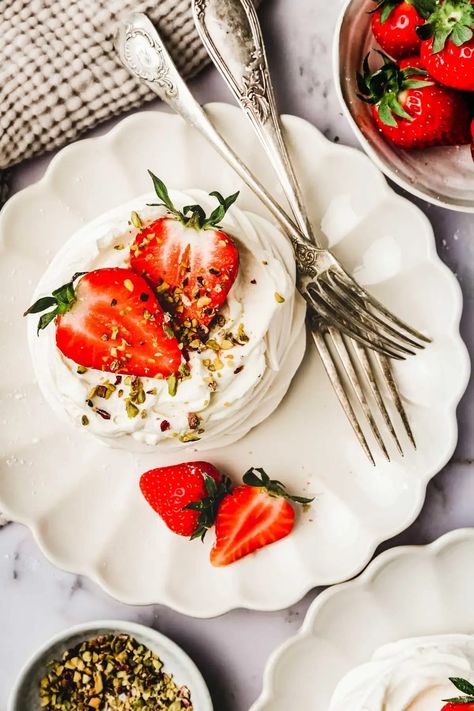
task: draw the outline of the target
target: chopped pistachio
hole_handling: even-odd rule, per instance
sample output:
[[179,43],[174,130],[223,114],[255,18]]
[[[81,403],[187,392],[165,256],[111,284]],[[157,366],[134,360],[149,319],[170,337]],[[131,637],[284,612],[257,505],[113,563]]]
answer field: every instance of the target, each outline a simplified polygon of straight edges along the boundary
[[167,337],[167,338],[171,339],[174,338],[174,333],[172,329],[166,324],[163,324],[163,329]]
[[85,426],[89,425],[89,418],[85,415],[83,415],[81,419],[81,423],[84,427]]
[[274,296],[276,301],[279,303],[283,303],[285,302],[285,298],[280,294],[277,292],[275,292]]
[[138,228],[136,229],[141,229],[142,227],[142,222],[140,217],[136,211],[132,211],[131,214],[131,221],[134,227]]
[[85,374],[87,372],[87,368],[83,366],[78,366],[77,369],[77,373],[80,374]]
[[139,409],[130,399],[126,399],[126,411],[129,418],[133,418],[137,416],[139,413]]
[[177,377],[175,374],[171,374],[167,379],[168,388],[168,392],[171,397],[173,397],[176,395],[178,383]]

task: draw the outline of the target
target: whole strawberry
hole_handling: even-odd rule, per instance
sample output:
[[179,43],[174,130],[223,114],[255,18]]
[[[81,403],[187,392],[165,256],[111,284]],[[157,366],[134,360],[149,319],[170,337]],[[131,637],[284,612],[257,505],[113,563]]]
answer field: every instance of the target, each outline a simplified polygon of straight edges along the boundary
[[114,373],[149,377],[168,376],[178,371],[182,360],[182,356],[177,339],[165,321],[165,316],[156,296],[143,278],[128,269],[118,268],[106,268],[74,275],[70,282],[54,290],[52,295],[41,297],[24,314],[42,313],[38,323],[38,333],[54,321],[56,326],[56,345],[61,352],[80,366]]
[[397,146],[407,149],[420,149],[432,146],[459,145],[470,143],[470,111],[465,97],[456,91],[440,85],[429,79],[425,70],[420,67],[420,59],[416,57],[400,60],[398,64],[381,52],[383,66],[372,73],[369,68],[369,55],[365,58],[362,73],[357,75],[359,98],[372,105],[372,113],[378,127],[385,137]]
[[208,529],[213,525],[218,505],[229,490],[229,480],[221,475],[213,465],[207,462],[196,461],[188,463],[158,468],[148,471],[141,476],[140,485],[142,493],[149,504],[161,517],[170,530],[179,535],[193,539],[198,538],[203,539]]
[[295,519],[295,512],[292,502],[305,505],[311,503],[312,499],[289,495],[281,482],[270,479],[263,469],[258,468],[247,471],[243,478],[243,484],[237,487],[228,495],[223,498],[217,511],[216,524],[216,541],[210,555],[211,564],[219,567],[228,565],[258,550],[287,536],[293,530]]
[[418,28],[418,34],[422,40],[420,54],[423,64],[430,76],[442,84],[463,91],[474,91],[474,4],[469,0],[440,0],[424,24]]
[[218,227],[227,211],[237,198],[238,192],[224,199],[217,191],[210,194],[220,203],[208,218],[200,205],[185,206],[182,211],[176,209],[163,182],[150,172],[157,194],[161,201],[159,205],[167,208],[168,215],[155,221],[140,232],[131,248],[130,264],[133,270],[144,276],[156,287],[165,307],[173,312],[178,322],[185,325],[188,329],[207,328],[223,304],[237,276],[239,265],[239,253],[234,241]]
[[373,11],[371,23],[374,36],[382,49],[393,58],[397,59],[418,53],[421,43],[421,39],[417,32],[417,27],[423,24],[428,14],[427,5],[430,0],[380,0]]
[[462,692],[463,695],[458,696],[451,699],[446,699],[446,705],[442,707],[441,711],[474,711],[474,684],[471,683],[462,678],[452,677],[450,680],[458,690]]

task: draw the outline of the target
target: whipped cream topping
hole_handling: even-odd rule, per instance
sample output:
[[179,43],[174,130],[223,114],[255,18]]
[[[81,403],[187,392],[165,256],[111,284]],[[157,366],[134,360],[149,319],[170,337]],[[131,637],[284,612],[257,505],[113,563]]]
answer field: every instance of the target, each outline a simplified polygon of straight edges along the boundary
[[[87,404],[88,395],[96,385],[116,382],[116,375],[91,369],[79,374],[77,364],[63,356],[56,346],[54,328],[50,326],[37,337],[35,319],[29,319],[29,342],[38,381],[45,397],[55,410],[74,423],[112,445],[141,450],[159,445],[168,451],[190,446],[207,449],[228,444],[238,439],[270,414],[281,401],[302,358],[305,346],[305,304],[295,289],[295,268],[292,250],[284,236],[269,222],[251,213],[246,213],[233,206],[222,222],[223,229],[234,238],[239,249],[240,263],[238,276],[221,311],[226,322],[212,330],[210,338],[220,343],[226,333],[245,334],[240,343],[217,354],[213,349],[190,353],[191,376],[180,383],[174,396],[170,394],[165,380],[140,378],[146,397],[144,403],[137,403],[139,414],[131,418],[124,405],[130,390],[130,378],[123,376],[110,396],[93,403],[110,415],[110,419],[105,419]],[[146,205],[157,200],[155,194],[147,194],[110,211],[84,226],[72,236],[56,256],[39,283],[34,298],[47,294],[70,279],[73,273],[107,267],[128,267],[129,248],[139,231],[130,223],[131,211],[137,211],[144,226],[167,213],[164,209]],[[202,192],[193,190],[185,194],[170,190],[171,198],[178,208],[198,202],[208,212],[215,207],[214,200]],[[199,416],[199,433],[190,428],[189,413]],[[210,373],[209,360],[216,369]]]
[[359,666],[348,673],[337,686],[330,705],[330,711],[423,711],[440,711],[444,704],[443,699],[455,697],[461,695],[449,680],[450,677],[459,677],[474,681],[474,636],[463,634],[442,634],[417,638],[405,639],[384,646],[375,652],[370,662]]

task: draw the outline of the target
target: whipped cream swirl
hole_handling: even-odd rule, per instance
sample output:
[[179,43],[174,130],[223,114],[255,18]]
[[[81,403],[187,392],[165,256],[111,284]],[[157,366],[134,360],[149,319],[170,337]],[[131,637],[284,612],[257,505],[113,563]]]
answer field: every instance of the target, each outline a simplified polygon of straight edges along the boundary
[[[221,311],[226,323],[212,329],[211,338],[220,343],[226,333],[244,333],[249,340],[219,353],[218,369],[211,375],[217,385],[210,386],[209,360],[215,364],[216,352],[211,349],[190,354],[191,377],[180,382],[175,396],[170,395],[166,381],[141,377],[146,397],[137,416],[129,417],[125,404],[130,380],[122,376],[122,382],[100,407],[106,409],[111,419],[105,419],[87,404],[88,394],[99,384],[115,381],[115,375],[91,369],[79,374],[77,364],[63,356],[56,346],[54,328],[50,327],[37,338],[34,318],[29,321],[29,343],[38,382],[46,399],[58,413],[110,445],[135,450],[145,450],[158,445],[168,451],[190,447],[204,449],[227,445],[240,438],[272,412],[284,396],[304,354],[305,344],[305,304],[295,289],[295,268],[292,250],[281,231],[262,218],[233,206],[222,222],[223,229],[234,238],[239,249],[240,265],[238,276]],[[155,194],[147,194],[102,215],[77,231],[55,257],[37,287],[34,298],[47,294],[70,279],[74,273],[108,267],[128,267],[129,247],[139,231],[129,223],[131,212],[136,211],[145,225],[164,215],[165,209],[146,205],[157,200]],[[199,203],[208,211],[215,207],[213,199],[201,191],[193,190],[185,194],[170,190],[171,198],[178,208],[190,203]],[[190,413],[198,415],[200,434],[190,429]]]
[[449,680],[450,677],[461,677],[474,682],[474,636],[463,634],[443,634],[431,636],[407,639],[385,645],[375,652],[370,662],[357,667],[348,673],[337,686],[330,705],[330,711],[423,711],[439,711],[443,706],[443,699],[456,697],[460,694]]

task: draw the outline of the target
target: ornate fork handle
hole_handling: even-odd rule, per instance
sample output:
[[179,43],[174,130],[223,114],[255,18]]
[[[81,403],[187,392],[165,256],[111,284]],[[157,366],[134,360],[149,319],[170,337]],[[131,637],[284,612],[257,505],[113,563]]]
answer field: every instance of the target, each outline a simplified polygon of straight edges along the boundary
[[134,74],[140,78],[172,108],[209,140],[242,179],[256,194],[290,237],[297,254],[297,260],[301,259],[302,282],[313,279],[324,269],[328,267],[332,257],[326,250],[315,248],[303,235],[296,225],[243,163],[213,126],[201,106],[197,103],[184,82],[150,20],[142,13],[135,13],[119,26],[116,44],[122,61]]
[[269,72],[264,43],[254,5],[251,0],[242,0],[238,3],[227,0],[194,0],[193,6],[196,24],[205,45],[214,62],[224,76],[239,104],[251,120],[260,139],[270,154],[273,164],[301,231],[318,245],[319,241],[314,234],[303,204],[303,200],[281,131],[277,107]]

